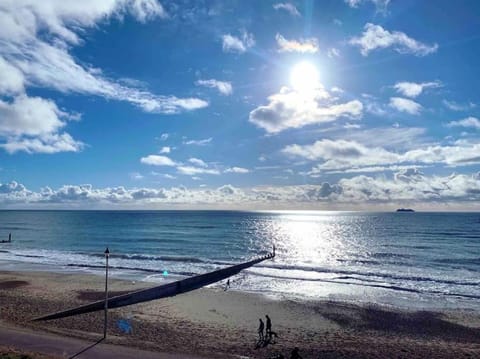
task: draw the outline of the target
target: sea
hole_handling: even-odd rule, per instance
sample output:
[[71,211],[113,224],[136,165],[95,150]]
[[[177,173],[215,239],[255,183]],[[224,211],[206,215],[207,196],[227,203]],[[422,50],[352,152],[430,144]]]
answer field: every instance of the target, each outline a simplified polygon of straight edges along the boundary
[[[275,299],[308,300],[331,300],[419,309],[457,309],[480,310],[480,213],[458,213],[394,212],[390,213],[319,211],[282,211],[260,212],[222,211],[0,211],[0,240],[8,238],[8,234],[12,233],[12,243],[0,243],[0,270],[73,272],[105,275],[105,249],[109,249],[110,276],[133,281],[148,281],[156,284],[169,282],[221,268],[264,255],[276,247],[276,257],[251,267],[230,279],[231,290],[259,293]],[[217,283],[212,286],[221,287],[226,283]]]

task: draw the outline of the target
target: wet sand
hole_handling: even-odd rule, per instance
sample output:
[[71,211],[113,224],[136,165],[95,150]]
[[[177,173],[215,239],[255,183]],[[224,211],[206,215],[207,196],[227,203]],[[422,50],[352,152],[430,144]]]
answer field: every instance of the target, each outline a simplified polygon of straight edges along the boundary
[[[217,358],[267,358],[280,353],[287,357],[294,347],[299,346],[302,358],[471,358],[480,357],[480,313],[472,311],[408,311],[371,305],[357,305],[345,303],[324,301],[312,301],[272,300],[260,295],[220,289],[206,288],[171,298],[130,306],[109,311],[109,343],[169,353],[189,354]],[[103,335],[103,311],[45,322],[30,322],[35,317],[103,298],[104,278],[91,275],[51,273],[47,272],[5,272],[0,272],[0,320],[3,325],[13,325],[96,341]],[[267,313],[272,319],[274,331],[278,333],[278,339],[266,346],[256,347],[257,339],[258,318],[264,318]],[[110,296],[148,287],[155,284],[110,279]],[[131,324],[131,333],[125,333],[119,326],[122,322]]]

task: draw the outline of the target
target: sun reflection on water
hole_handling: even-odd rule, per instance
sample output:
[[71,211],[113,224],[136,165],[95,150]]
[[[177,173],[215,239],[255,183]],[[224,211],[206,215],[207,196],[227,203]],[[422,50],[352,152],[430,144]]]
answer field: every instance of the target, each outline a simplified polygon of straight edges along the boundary
[[256,230],[256,235],[264,240],[262,249],[268,250],[275,243],[281,262],[300,265],[304,264],[318,266],[327,265],[334,265],[339,259],[344,260],[353,252],[357,255],[359,251],[364,251],[364,249],[346,233],[346,227],[344,222],[349,220],[344,217],[340,219],[338,215],[315,214],[305,214],[284,214],[271,216],[269,221],[264,221],[257,223]]

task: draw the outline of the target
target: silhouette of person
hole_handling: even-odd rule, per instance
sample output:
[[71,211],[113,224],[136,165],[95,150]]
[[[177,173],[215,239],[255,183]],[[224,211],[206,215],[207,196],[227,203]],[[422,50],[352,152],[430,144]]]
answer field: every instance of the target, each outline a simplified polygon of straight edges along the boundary
[[11,242],[11,233],[9,233],[9,237],[8,242]]
[[266,335],[270,340],[272,337],[273,336],[278,337],[277,333],[272,331],[272,325],[270,317],[267,315],[265,315],[266,319]]
[[230,281],[228,278],[227,281],[224,291],[225,291],[230,288]]
[[300,348],[296,347],[292,350],[290,357],[290,359],[302,359],[302,358],[299,353],[299,349]]
[[259,323],[258,333],[259,335],[259,341],[264,340],[264,323],[260,317],[259,321],[260,325]]

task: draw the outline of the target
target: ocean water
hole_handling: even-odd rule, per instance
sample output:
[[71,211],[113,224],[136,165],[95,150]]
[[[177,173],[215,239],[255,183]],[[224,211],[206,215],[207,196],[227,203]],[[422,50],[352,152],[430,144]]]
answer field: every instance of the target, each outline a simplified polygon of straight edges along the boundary
[[198,211],[0,211],[0,239],[8,239],[8,233],[12,233],[13,243],[0,244],[0,270],[39,270],[72,271],[104,274],[104,249],[109,246],[111,274],[116,277],[162,283],[220,268],[265,254],[276,244],[276,258],[257,265],[232,278],[231,287],[236,290],[262,293],[271,297],[309,300],[326,299],[418,308],[452,309],[456,308],[480,310],[480,213],[379,213],[310,211],[270,212]]

